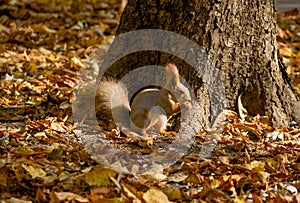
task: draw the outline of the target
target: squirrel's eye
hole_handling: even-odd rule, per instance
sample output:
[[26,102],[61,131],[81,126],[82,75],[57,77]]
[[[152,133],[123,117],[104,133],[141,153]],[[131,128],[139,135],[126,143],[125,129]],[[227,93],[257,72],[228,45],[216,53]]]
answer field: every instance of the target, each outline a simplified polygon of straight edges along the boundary
[[179,90],[179,91],[180,94],[184,94],[184,91],[183,90]]

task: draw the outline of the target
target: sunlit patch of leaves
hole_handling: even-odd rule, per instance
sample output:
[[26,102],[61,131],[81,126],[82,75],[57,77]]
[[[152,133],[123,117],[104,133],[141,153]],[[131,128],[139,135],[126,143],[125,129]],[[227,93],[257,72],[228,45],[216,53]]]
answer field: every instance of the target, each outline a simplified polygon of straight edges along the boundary
[[285,64],[287,65],[287,71],[292,80],[292,84],[293,84],[295,89],[298,96],[300,96],[300,11],[296,9],[285,13],[278,13],[277,38],[278,43],[278,47],[280,51],[281,56],[283,56]]

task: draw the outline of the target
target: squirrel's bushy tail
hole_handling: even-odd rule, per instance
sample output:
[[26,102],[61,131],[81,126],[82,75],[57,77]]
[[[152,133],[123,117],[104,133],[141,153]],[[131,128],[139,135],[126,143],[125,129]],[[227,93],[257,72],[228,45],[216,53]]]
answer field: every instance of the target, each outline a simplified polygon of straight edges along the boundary
[[99,82],[96,92],[95,99],[95,110],[97,113],[98,118],[104,121],[111,121],[118,126],[129,127],[130,125],[130,108],[127,89],[125,85],[112,79],[106,79]]
[[[106,79],[99,82],[96,88],[95,84],[88,84],[80,89],[79,93],[76,95],[76,99],[74,105],[74,109],[76,117],[75,120],[80,121],[91,118],[95,112],[97,116],[97,120],[101,120],[108,130],[110,130],[116,126],[114,125],[128,127],[130,126],[130,116],[129,118],[130,108],[128,98],[128,92],[126,86],[122,83],[116,81],[112,79]],[[95,102],[92,101],[95,100]]]

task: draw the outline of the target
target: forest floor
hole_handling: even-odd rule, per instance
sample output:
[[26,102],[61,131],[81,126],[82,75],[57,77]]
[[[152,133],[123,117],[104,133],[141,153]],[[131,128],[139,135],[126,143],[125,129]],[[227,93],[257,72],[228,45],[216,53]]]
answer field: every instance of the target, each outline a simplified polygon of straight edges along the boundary
[[[41,0],[31,1],[4,0],[0,7],[0,184],[0,202],[22,203],[37,202],[108,202],[112,203],[125,202],[239,202],[300,202],[300,133],[299,122],[288,128],[275,128],[269,125],[267,116],[259,115],[247,121],[242,121],[235,112],[227,112],[227,119],[221,132],[209,131],[201,132],[193,136],[193,150],[170,165],[158,164],[174,157],[171,151],[159,156],[158,143],[174,141],[176,136],[172,135],[142,141],[120,135],[117,131],[107,132],[102,135],[94,134],[96,141],[92,143],[80,137],[81,132],[72,118],[72,109],[73,91],[76,86],[78,71],[85,71],[91,55],[101,45],[113,38],[120,18],[120,4],[119,0],[87,1],[45,1]],[[300,96],[300,18],[299,11],[294,11],[278,14],[278,47],[286,65],[297,95]],[[137,173],[141,167],[142,159],[133,160],[129,153],[140,155],[158,154],[151,157],[151,162],[156,162],[151,169],[141,174]],[[102,152],[113,153],[104,143],[97,145],[97,141],[107,143],[102,140],[109,140],[110,145],[121,147],[126,142],[124,153],[118,152],[112,156],[103,156]],[[200,156],[196,149],[204,146],[213,148],[209,156]],[[131,146],[139,147],[136,151],[128,151]],[[211,134],[217,135],[219,139],[215,140]]]

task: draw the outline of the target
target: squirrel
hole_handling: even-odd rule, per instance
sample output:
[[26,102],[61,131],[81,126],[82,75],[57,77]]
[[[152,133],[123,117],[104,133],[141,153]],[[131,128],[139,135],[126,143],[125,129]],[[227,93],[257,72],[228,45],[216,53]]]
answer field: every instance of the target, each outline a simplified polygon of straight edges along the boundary
[[126,86],[121,82],[108,78],[101,80],[98,84],[95,96],[95,111],[98,117],[102,120],[114,120],[114,122],[117,126],[121,126],[127,128],[131,131],[143,136],[148,134],[149,132],[160,133],[164,133],[166,129],[168,120],[170,117],[180,112],[182,108],[191,108],[191,96],[189,90],[180,82],[180,78],[178,70],[175,64],[168,63],[165,68],[166,68],[165,84],[164,88],[150,88],[142,90],[136,94],[131,103],[128,97],[128,91]]

